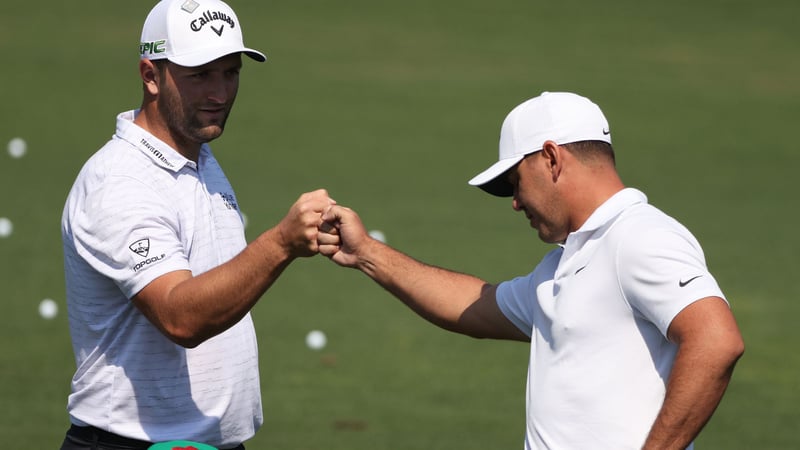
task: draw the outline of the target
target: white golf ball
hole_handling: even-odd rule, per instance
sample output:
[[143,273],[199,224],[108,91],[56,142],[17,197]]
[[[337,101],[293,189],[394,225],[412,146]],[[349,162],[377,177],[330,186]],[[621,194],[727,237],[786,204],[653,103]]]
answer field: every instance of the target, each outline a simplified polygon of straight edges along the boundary
[[7,147],[8,152],[11,157],[16,158],[20,158],[26,154],[27,148],[27,144],[25,140],[17,137],[10,140]]
[[0,217],[0,238],[4,238],[10,236],[13,231],[13,224],[9,219],[4,217]]
[[372,238],[384,243],[386,243],[386,237],[384,233],[382,231],[378,230],[372,230],[370,231],[369,232],[369,236],[373,237]]
[[40,302],[38,310],[40,315],[45,319],[51,319],[55,318],[58,312],[58,305],[54,300],[50,299],[45,299]]
[[306,336],[306,345],[311,349],[315,350],[319,350],[325,347],[327,340],[326,335],[322,331],[318,330],[311,330]]

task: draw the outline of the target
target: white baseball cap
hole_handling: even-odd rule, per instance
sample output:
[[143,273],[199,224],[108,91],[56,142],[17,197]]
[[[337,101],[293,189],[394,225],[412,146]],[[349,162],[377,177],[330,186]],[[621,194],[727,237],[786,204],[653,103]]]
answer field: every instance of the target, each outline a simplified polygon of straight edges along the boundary
[[244,46],[240,23],[234,11],[225,3],[219,0],[162,0],[151,10],[144,23],[139,49],[140,57],[153,60],[167,59],[181,66],[196,67],[233,53],[244,53],[256,61],[265,62],[266,56],[262,53]]
[[513,187],[507,181],[503,175],[527,155],[542,150],[545,141],[551,140],[560,145],[574,142],[595,140],[611,143],[611,138],[609,124],[599,107],[588,99],[572,93],[562,92],[543,92],[540,96],[530,99],[515,107],[506,117],[501,128],[499,147],[499,160],[487,169],[470,180],[469,184],[480,188],[493,195],[504,197],[513,196]]

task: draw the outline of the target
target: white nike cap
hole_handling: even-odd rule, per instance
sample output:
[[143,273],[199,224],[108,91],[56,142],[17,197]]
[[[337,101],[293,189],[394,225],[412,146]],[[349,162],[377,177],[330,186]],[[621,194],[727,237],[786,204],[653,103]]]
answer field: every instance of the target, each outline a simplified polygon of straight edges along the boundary
[[513,196],[513,187],[507,181],[503,175],[527,155],[542,150],[545,141],[551,140],[560,145],[582,141],[601,141],[611,143],[609,124],[599,107],[588,99],[572,93],[560,92],[543,92],[540,96],[530,99],[515,107],[506,117],[501,128],[499,147],[499,160],[487,169],[470,180],[469,184],[480,188],[493,195],[504,197]]
[[197,67],[233,53],[244,53],[256,61],[265,62],[266,56],[262,53],[244,46],[240,23],[234,11],[225,3],[219,0],[162,0],[151,10],[144,23],[139,49],[140,57],[152,60],[167,59],[178,65],[188,67]]

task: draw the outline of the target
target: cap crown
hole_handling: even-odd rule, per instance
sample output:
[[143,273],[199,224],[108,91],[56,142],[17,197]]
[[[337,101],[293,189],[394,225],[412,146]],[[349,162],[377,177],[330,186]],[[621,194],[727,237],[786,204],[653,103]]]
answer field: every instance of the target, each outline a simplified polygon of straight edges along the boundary
[[140,57],[153,60],[167,59],[181,66],[192,67],[202,65],[229,54],[243,52],[255,60],[264,62],[266,58],[262,53],[244,46],[242,32],[239,21],[234,11],[225,3],[219,0],[161,0],[150,12],[143,26],[139,50]]
[[506,117],[501,127],[499,147],[499,157],[497,162],[470,180],[469,184],[478,186],[490,194],[501,196],[511,196],[514,188],[501,176],[507,171],[529,154],[541,150],[545,142],[550,140],[560,145],[582,141],[596,140],[611,143],[609,124],[599,107],[587,98],[568,92],[543,93],[516,106]]
[[586,98],[575,94],[563,92],[544,92],[539,96],[522,103],[513,109],[507,116],[501,128],[499,151],[499,160],[517,156],[523,156],[542,149],[545,140],[551,140],[560,145],[579,141],[596,140],[611,143],[609,124],[598,106]]

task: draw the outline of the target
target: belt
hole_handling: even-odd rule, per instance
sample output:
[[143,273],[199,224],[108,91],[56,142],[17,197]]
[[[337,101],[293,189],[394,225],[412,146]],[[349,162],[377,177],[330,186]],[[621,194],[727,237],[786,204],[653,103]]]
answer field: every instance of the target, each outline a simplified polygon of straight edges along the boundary
[[112,433],[103,430],[92,426],[79,426],[72,424],[67,433],[70,436],[87,442],[96,443],[100,443],[127,448],[134,450],[147,450],[153,443],[146,441],[128,438]]
[[[96,427],[90,426],[79,426],[72,424],[67,433],[70,436],[89,442],[103,443],[124,448],[128,448],[131,450],[146,450],[154,444],[152,442],[128,438],[112,433],[108,432]],[[245,446],[241,445],[229,450],[244,450]]]

